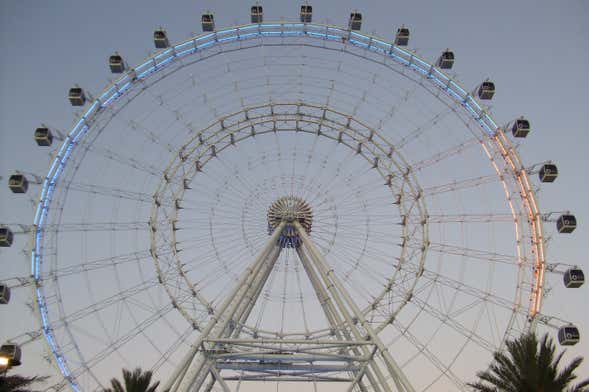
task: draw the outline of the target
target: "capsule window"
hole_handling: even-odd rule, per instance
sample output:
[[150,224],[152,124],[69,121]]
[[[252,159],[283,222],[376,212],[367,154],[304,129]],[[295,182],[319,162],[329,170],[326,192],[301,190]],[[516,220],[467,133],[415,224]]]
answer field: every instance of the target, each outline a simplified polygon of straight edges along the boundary
[[46,127],[40,127],[35,130],[34,134],[34,138],[36,142],[39,146],[51,146],[53,141],[53,136],[50,130]]
[[450,51],[444,51],[441,55],[438,61],[437,65],[442,69],[451,69],[454,63],[455,58],[454,57],[454,53]]
[[541,168],[539,172],[539,178],[541,182],[554,182],[556,179],[558,175],[558,170],[556,165],[552,164],[544,164]]
[[577,288],[583,285],[585,280],[583,270],[576,268],[572,268],[565,271],[563,277],[564,285],[568,288]]
[[169,43],[166,32],[163,30],[157,30],[155,31],[154,32],[154,44],[156,48],[160,49],[169,47]]
[[300,9],[300,21],[303,23],[311,23],[312,21],[312,6],[308,5],[302,5]]
[[527,119],[523,118],[520,118],[515,120],[513,125],[512,128],[512,133],[514,137],[525,138],[531,129],[530,123]]
[[580,339],[580,334],[578,328],[572,325],[567,325],[559,329],[558,335],[559,343],[566,346],[574,345],[578,343]]
[[5,284],[0,284],[0,304],[8,304],[10,300],[10,288]]
[[13,234],[11,230],[7,227],[0,227],[0,247],[9,247],[12,245],[13,241]]
[[121,73],[125,70],[125,65],[123,60],[121,56],[117,54],[116,54],[109,56],[109,66],[112,73]]
[[201,19],[202,25],[202,30],[205,32],[210,32],[214,31],[215,27],[214,21],[214,17],[213,15],[209,13],[210,14],[203,14]]
[[83,89],[79,87],[72,87],[74,88],[70,88],[68,95],[69,100],[72,106],[82,106],[85,104],[86,98]]
[[495,91],[495,86],[493,82],[489,81],[484,81],[480,86],[478,90],[478,95],[481,100],[489,100],[493,98]]
[[405,27],[400,27],[402,28],[397,29],[397,31],[395,39],[395,44],[399,46],[404,46],[408,45],[410,33],[409,34],[409,29]]
[[9,177],[9,186],[10,190],[14,193],[26,193],[28,189],[28,181],[26,177],[24,175],[20,174],[14,174]]
[[349,29],[352,30],[356,30],[356,31],[361,29],[362,17],[361,13],[355,12],[354,12],[350,14],[349,25]]
[[564,214],[559,217],[557,221],[557,229],[559,233],[571,233],[575,230],[577,223],[576,219],[574,215]]
[[262,6],[258,5],[255,5],[251,7],[251,23],[262,23],[263,21],[263,10]]
[[0,354],[8,358],[10,367],[17,366],[21,365],[21,350],[19,346],[15,344],[5,344],[0,347]]

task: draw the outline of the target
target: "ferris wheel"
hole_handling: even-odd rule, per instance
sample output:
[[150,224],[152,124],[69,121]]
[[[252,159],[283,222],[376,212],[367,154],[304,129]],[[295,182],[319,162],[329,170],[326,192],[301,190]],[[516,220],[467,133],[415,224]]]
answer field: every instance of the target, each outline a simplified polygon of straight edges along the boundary
[[456,59],[448,48],[432,63],[406,48],[411,34],[408,26],[397,29],[393,42],[362,33],[362,13],[353,11],[346,27],[312,23],[313,9],[307,4],[300,7],[299,22],[264,23],[263,7],[251,6],[251,24],[218,29],[211,13],[202,14],[202,34],[174,45],[162,27],[153,32],[155,54],[137,66],[130,66],[118,52],[108,58],[109,70],[119,77],[95,98],[78,85],[69,89],[69,102],[82,110],[68,133],[43,125],[34,131],[37,145],[55,151],[46,176],[18,171],[9,178],[10,189],[19,194],[38,184],[39,194],[32,226],[3,225],[0,229],[0,246],[12,246],[14,234],[29,233],[31,278],[1,282],[0,302],[8,303],[11,289],[30,286],[41,327],[37,334],[28,333],[9,340],[2,349],[15,366],[20,360],[20,346],[42,335],[63,378],[53,389],[94,390],[106,387],[115,368],[140,366],[151,371],[171,390],[261,390],[265,388],[324,390],[336,382],[353,391],[468,390],[466,385],[506,341],[538,327],[555,329],[563,346],[579,342],[579,330],[569,322],[541,312],[547,281],[558,276],[568,288],[577,288],[585,282],[579,267],[546,260],[544,228],[570,234],[577,224],[570,211],[542,213],[534,196],[539,183],[553,183],[559,171],[551,160],[526,166],[520,158],[513,138],[526,138],[532,127],[524,116],[497,124],[485,103],[494,98],[495,84],[488,78],[472,89],[462,88],[451,73]]

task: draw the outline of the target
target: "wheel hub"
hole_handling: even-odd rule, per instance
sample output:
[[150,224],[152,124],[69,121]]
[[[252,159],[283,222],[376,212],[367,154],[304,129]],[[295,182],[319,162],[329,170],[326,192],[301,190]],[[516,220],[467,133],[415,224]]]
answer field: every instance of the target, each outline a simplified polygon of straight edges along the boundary
[[284,228],[282,233],[278,241],[280,246],[284,248],[295,248],[300,246],[301,240],[295,229],[293,224],[296,220],[302,226],[307,233],[311,232],[313,212],[310,206],[306,201],[299,197],[291,195],[281,197],[272,203],[268,210],[267,216],[268,218],[268,231],[270,235],[279,225],[283,221],[287,223]]

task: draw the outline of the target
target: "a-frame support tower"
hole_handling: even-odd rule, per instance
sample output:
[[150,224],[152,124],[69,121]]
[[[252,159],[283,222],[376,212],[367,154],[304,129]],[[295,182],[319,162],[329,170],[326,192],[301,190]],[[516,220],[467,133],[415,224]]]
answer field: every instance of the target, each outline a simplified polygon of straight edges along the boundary
[[[312,240],[309,234],[311,217],[306,203],[289,196],[292,200],[283,201],[279,210],[269,212],[269,222],[272,232],[265,246],[254,261],[246,270],[232,291],[217,309],[198,339],[193,345],[164,388],[170,392],[209,391],[215,386],[227,392],[232,390],[229,382],[266,381],[281,381],[334,382],[345,383],[346,391],[409,392],[415,391],[391,354],[366,319],[362,311],[356,304]],[[242,329],[254,307],[274,267],[282,249],[287,246],[294,248],[318,299],[332,332],[330,338],[316,339],[279,339],[243,338]]]

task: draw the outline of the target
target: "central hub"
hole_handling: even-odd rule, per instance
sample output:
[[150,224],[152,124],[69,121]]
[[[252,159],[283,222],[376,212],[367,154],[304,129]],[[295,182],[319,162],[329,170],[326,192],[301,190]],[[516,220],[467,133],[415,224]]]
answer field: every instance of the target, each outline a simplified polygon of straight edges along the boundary
[[311,233],[312,221],[312,210],[308,203],[301,198],[293,195],[281,197],[272,203],[268,210],[268,231],[270,235],[278,226],[282,221],[287,222],[278,240],[280,246],[284,248],[295,248],[300,246],[301,240],[293,224],[297,220],[307,233]]

